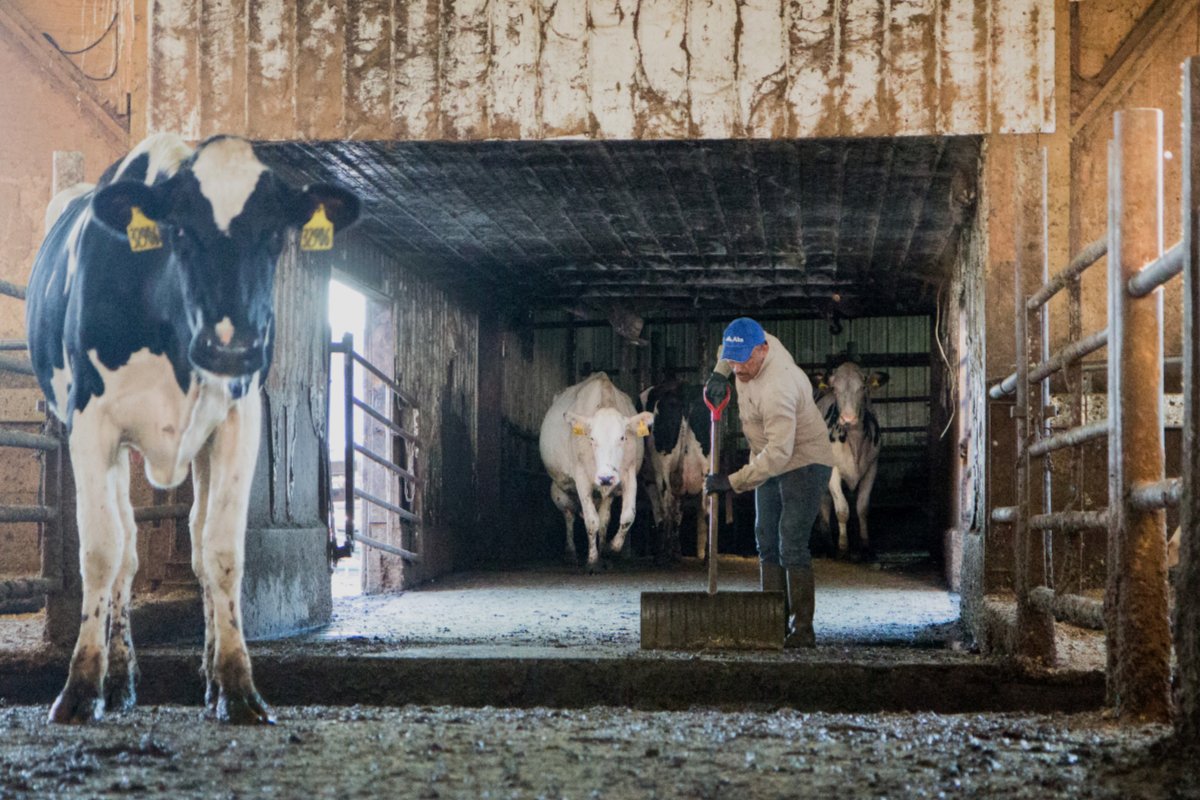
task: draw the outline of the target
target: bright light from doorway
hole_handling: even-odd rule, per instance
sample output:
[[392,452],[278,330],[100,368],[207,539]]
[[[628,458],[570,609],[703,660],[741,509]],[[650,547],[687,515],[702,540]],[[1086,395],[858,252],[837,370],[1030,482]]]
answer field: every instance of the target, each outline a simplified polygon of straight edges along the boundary
[[[346,435],[343,398],[345,389],[344,374],[344,363],[341,356],[335,355],[330,364],[330,385],[329,444],[334,486],[334,522],[340,526],[344,524],[344,501],[338,493],[343,484]],[[364,342],[367,304],[365,296],[346,284],[333,280],[329,287],[328,316],[332,341],[340,341],[347,332],[353,336],[355,350],[362,353]],[[361,565],[361,546],[357,546],[353,556],[339,560],[332,577],[332,590],[334,598],[360,595],[362,590]],[[355,393],[361,395],[361,370],[356,373]],[[361,419],[357,414],[354,421],[355,432],[361,434]],[[344,530],[339,526],[338,537],[340,542]]]

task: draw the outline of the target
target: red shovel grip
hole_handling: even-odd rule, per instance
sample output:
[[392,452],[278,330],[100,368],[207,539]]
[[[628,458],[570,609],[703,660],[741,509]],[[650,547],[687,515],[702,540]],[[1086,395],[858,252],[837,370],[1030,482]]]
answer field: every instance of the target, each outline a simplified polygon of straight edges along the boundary
[[719,405],[714,405],[706,394],[704,394],[704,400],[711,413],[711,417],[713,421],[720,421],[723,410],[727,407],[730,401],[731,393],[727,391],[725,396]]

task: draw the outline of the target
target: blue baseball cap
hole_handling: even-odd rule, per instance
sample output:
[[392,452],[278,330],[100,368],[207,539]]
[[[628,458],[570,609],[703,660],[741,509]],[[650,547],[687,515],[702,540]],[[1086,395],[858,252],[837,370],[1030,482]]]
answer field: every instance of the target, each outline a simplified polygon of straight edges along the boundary
[[759,323],[750,318],[742,317],[734,320],[727,326],[724,332],[722,342],[723,347],[722,356],[725,360],[740,363],[747,361],[750,357],[754,348],[765,342],[765,332]]

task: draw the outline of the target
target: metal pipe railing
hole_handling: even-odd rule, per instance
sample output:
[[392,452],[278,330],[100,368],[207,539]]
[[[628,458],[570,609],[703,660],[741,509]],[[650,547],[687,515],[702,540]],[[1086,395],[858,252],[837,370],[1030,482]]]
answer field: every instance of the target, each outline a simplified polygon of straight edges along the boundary
[[1160,257],[1149,263],[1131,278],[1128,282],[1128,291],[1131,296],[1137,298],[1144,297],[1154,290],[1182,272],[1184,264],[1184,254],[1183,243],[1179,242]]
[[1168,478],[1160,481],[1136,484],[1130,491],[1129,501],[1132,507],[1140,511],[1148,511],[1160,509],[1178,507],[1181,501],[1183,490],[1181,478]]
[[49,451],[57,450],[61,445],[59,438],[42,434],[37,434],[0,428],[0,447],[8,447]]
[[2,505],[0,509],[0,523],[42,523],[52,521],[56,515],[56,511],[46,506],[38,505],[29,506],[19,505]]
[[1108,241],[1102,238],[1088,244],[1069,262],[1068,266],[1056,274],[1026,301],[1026,308],[1031,311],[1038,309],[1087,269],[1108,253]]
[[1063,448],[1080,445],[1095,440],[1105,438],[1109,435],[1108,420],[1103,420],[1067,430],[1055,435],[1041,439],[1030,446],[1028,452],[1031,457],[1038,457]]
[[26,287],[22,286],[2,280],[0,280],[0,295],[5,295],[20,300],[24,300],[26,295]]
[[1034,515],[1030,517],[1029,526],[1039,530],[1062,530],[1066,531],[1101,530],[1108,526],[1108,510],[1097,510],[1095,511],[1066,511]]
[[28,359],[13,358],[5,356],[0,356],[0,371],[30,376],[34,376],[35,374],[32,366]]
[[[1029,378],[1030,382],[1039,382],[1090,354],[1108,345],[1108,331],[1105,329],[1065,346],[1047,360],[1039,363],[1030,369]],[[1018,375],[1014,372],[990,389],[989,396],[993,399],[999,399],[1014,392]]]

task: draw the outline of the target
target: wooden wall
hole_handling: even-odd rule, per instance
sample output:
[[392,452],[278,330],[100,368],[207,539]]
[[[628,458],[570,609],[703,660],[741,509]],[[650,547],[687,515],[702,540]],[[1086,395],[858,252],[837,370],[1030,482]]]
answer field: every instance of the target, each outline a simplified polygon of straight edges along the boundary
[[149,0],[148,130],[177,130],[188,139],[228,131],[262,139],[535,139],[578,136],[610,139],[864,136],[1033,132],[1054,129],[1054,0],[751,0],[285,0]]

